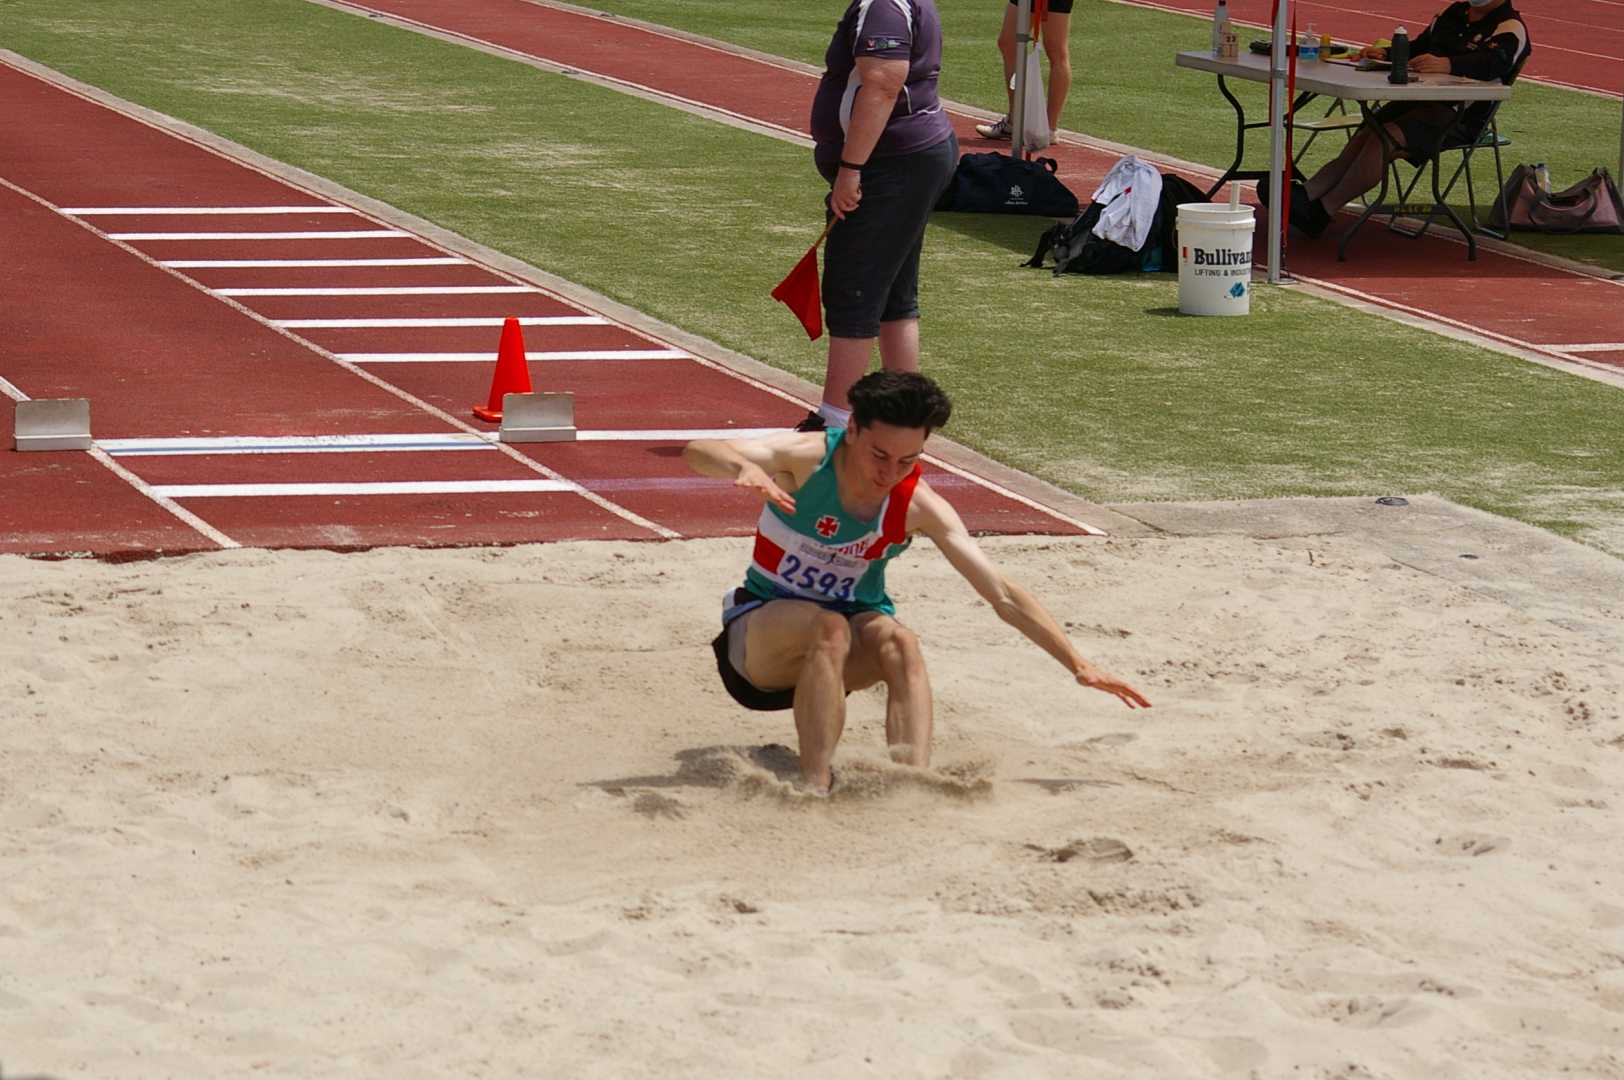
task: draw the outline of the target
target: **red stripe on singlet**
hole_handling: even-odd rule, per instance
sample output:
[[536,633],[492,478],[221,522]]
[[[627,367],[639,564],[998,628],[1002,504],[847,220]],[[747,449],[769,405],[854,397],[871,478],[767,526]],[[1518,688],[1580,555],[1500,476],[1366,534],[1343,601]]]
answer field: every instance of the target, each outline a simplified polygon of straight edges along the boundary
[[769,574],[776,574],[784,554],[784,549],[758,531],[756,537],[753,558],[755,564]]
[[865,560],[872,561],[880,559],[888,545],[900,543],[906,539],[905,525],[907,512],[916,486],[922,474],[922,467],[916,464],[912,472],[893,487],[881,526],[881,537],[863,553]]

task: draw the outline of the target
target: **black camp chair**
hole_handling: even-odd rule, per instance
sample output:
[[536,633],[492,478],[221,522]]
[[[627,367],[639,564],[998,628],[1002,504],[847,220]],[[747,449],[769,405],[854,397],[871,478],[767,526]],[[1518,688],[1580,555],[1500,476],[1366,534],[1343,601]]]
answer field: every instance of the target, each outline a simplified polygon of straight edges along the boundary
[[[1479,221],[1471,170],[1471,159],[1478,150],[1491,150],[1494,160],[1496,182],[1494,203],[1501,203],[1505,184],[1501,150],[1511,145],[1511,140],[1497,131],[1497,114],[1504,100],[1491,102],[1487,117],[1474,139],[1461,138],[1452,132],[1431,158],[1417,164],[1407,183],[1403,182],[1398,166],[1406,159],[1399,158],[1390,163],[1395,186],[1399,192],[1398,205],[1409,205],[1412,192],[1430,166],[1436,177],[1444,154],[1459,153],[1460,158],[1447,184],[1439,188],[1445,202],[1464,173],[1466,182],[1467,205],[1471,231],[1504,240],[1507,234]],[[1397,212],[1389,221],[1389,229],[1414,238],[1424,235],[1440,212],[1435,205],[1428,213],[1418,230],[1412,232],[1397,226]],[[1513,69],[1507,85],[1515,82],[1530,54],[1530,50],[1525,52]],[[1490,220],[1507,220],[1501,205],[1498,219],[1492,215]]]

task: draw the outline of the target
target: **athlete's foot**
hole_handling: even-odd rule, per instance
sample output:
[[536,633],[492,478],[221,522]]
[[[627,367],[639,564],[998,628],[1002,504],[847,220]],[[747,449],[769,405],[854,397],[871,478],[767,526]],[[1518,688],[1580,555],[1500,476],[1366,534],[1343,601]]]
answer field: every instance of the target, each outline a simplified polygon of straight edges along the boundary
[[834,772],[831,768],[821,782],[804,774],[796,786],[800,792],[816,798],[828,798],[832,792],[835,776]]

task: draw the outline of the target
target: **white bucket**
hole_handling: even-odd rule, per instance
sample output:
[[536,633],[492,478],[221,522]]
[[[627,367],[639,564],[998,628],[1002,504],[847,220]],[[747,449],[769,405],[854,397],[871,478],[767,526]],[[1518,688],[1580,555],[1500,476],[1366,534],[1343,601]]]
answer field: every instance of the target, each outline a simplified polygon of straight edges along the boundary
[[1177,227],[1179,250],[1178,283],[1179,309],[1181,313],[1196,315],[1244,315],[1249,313],[1253,246],[1254,215],[1251,206],[1232,208],[1223,204],[1187,203],[1178,205]]

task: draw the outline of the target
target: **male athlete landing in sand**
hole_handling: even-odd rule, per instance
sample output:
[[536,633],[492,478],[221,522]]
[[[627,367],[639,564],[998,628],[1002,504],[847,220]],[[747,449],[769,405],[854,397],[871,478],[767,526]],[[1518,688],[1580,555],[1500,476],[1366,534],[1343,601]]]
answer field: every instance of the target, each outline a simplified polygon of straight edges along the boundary
[[850,389],[851,426],[822,432],[791,432],[748,441],[697,440],[688,444],[683,457],[697,473],[731,479],[765,499],[745,585],[725,600],[722,631],[713,644],[722,681],[734,700],[754,710],[794,709],[803,781],[812,792],[826,795],[832,782],[830,763],[845,720],[845,694],[883,682],[887,685],[886,736],[894,757],[916,766],[929,765],[933,705],[924,662],[916,636],[896,620],[884,583],[885,564],[908,547],[914,534],[925,534],[1000,617],[1066,666],[1079,684],[1114,694],[1130,707],[1150,705],[1137,689],[1083,660],[1047,611],[1029,593],[1003,576],[971,537],[956,511],[921,478],[920,458],[929,434],[947,422],[952,404],[932,380],[916,373],[877,371],[862,378]]

